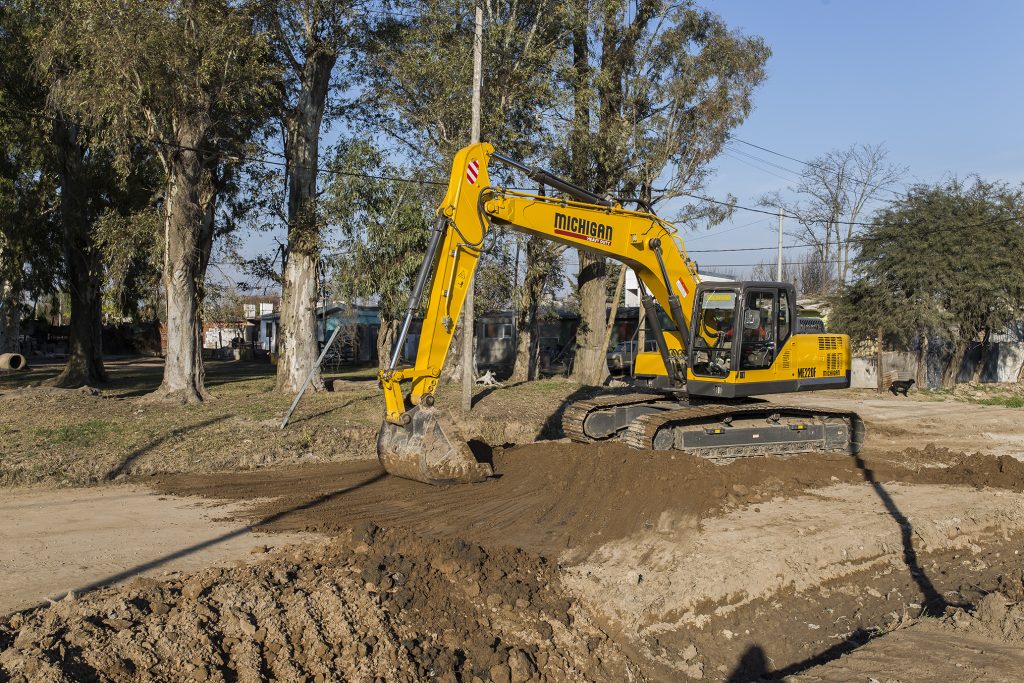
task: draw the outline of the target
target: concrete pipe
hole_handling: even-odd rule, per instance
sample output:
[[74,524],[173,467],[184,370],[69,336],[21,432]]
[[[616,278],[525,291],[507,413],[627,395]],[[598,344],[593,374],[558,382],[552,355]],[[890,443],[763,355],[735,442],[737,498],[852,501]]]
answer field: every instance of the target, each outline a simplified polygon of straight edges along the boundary
[[23,355],[16,353],[5,353],[0,355],[0,370],[21,370],[27,367],[27,363],[25,358]]

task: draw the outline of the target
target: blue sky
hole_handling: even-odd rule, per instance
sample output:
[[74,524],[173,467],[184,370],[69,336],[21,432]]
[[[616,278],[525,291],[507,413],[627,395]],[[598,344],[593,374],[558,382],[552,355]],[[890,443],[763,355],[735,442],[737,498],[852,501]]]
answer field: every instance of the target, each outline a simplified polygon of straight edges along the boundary
[[[703,5],[719,13],[730,27],[764,37],[774,53],[767,66],[768,77],[755,96],[755,110],[735,134],[742,139],[805,160],[857,143],[885,143],[893,163],[909,167],[910,182],[936,182],[950,175],[974,174],[1016,183],[1024,180],[1024,126],[1021,122],[1024,101],[1021,86],[1024,63],[1021,36],[1024,31],[1024,2],[877,1],[765,0],[706,0]],[[711,196],[735,195],[741,204],[753,205],[762,193],[785,188],[793,174],[757,162],[765,171],[724,155],[717,162],[718,173],[709,186]],[[687,244],[692,250],[775,244],[778,221],[738,210],[732,221],[705,234],[693,234]],[[739,254],[694,254],[705,270],[717,264],[754,262],[762,257]],[[798,171],[798,163],[748,148],[759,157]],[[756,220],[759,224],[733,230]]]

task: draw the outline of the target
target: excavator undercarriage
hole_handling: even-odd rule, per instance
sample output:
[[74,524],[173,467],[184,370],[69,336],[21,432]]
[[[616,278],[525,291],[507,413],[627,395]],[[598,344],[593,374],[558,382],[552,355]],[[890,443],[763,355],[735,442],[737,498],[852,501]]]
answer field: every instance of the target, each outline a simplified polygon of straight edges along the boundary
[[678,450],[723,463],[739,458],[812,452],[837,452],[857,454],[863,441],[864,429],[861,419],[854,413],[783,405],[752,399],[728,403],[705,403],[653,393],[631,393],[606,395],[573,403],[565,410],[562,421],[563,431],[571,440],[582,443],[618,439],[635,449]]

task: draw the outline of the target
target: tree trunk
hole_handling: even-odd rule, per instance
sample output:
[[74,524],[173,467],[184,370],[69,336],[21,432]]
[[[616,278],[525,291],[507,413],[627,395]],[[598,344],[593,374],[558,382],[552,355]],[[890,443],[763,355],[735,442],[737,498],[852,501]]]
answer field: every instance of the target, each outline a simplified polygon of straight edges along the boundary
[[915,380],[919,390],[924,389],[928,387],[928,356],[929,338],[927,333],[923,333],[919,335],[919,343],[917,361],[917,370]]
[[0,354],[11,352],[20,352],[19,344],[21,313],[19,308],[18,295],[19,289],[9,282],[0,282]]
[[990,357],[990,328],[986,326],[983,332],[983,338],[981,342],[979,362],[973,369],[971,380],[974,383],[979,383],[985,367]]
[[518,382],[536,380],[538,371],[537,362],[539,357],[538,318],[539,306],[547,280],[561,251],[560,247],[537,236],[528,238],[526,246],[526,269],[523,286],[523,292],[517,316],[517,337],[515,362],[511,380]]
[[[316,323],[316,314],[318,286],[317,268],[318,258],[317,253],[293,252],[289,254],[284,271],[280,316],[279,337],[279,349],[276,390],[291,393],[297,392],[315,365],[319,353]],[[307,390],[320,391],[324,386],[320,372],[317,368]]]
[[100,251],[93,241],[88,207],[89,193],[84,157],[85,149],[78,143],[78,129],[58,116],[54,125],[54,135],[57,154],[61,195],[60,214],[64,235],[64,248],[66,279],[70,302],[69,338],[68,360],[63,370],[53,381],[54,386],[69,388],[104,383],[108,380],[102,358],[102,261]]
[[573,372],[573,378],[582,384],[601,385],[608,376],[607,353],[604,340],[607,292],[606,283],[606,260],[602,257],[593,255],[588,252],[580,251],[579,256],[580,271],[578,276],[580,305],[580,323],[577,333],[577,348]]
[[386,320],[382,319],[377,335],[376,344],[378,359],[378,368],[385,369],[389,363],[398,330],[398,321],[391,319]]
[[215,193],[211,172],[203,166],[197,148],[204,137],[197,128],[191,128],[195,133],[180,138],[181,146],[168,155],[168,186],[165,201],[164,281],[167,304],[167,345],[163,381],[150,398],[190,402],[198,402],[210,397],[204,386],[204,369],[202,355],[202,329],[200,306],[206,270],[211,252],[215,207]]
[[[315,366],[319,351],[316,333],[317,273],[320,231],[316,202],[320,133],[332,70],[336,60],[336,52],[319,52],[306,61],[300,74],[300,88],[296,105],[286,116],[285,126],[287,133],[285,148],[287,163],[288,205],[288,256],[283,278],[277,375],[277,391],[296,393]],[[310,384],[311,389],[318,391],[325,388],[318,368]]]
[[879,394],[887,388],[884,385],[884,358],[883,354],[884,346],[884,331],[880,327],[877,332],[876,347],[876,389]]
[[963,361],[967,348],[967,342],[957,339],[954,344],[954,350],[950,362],[945,371],[943,378],[943,387],[950,390],[956,387],[958,373]]

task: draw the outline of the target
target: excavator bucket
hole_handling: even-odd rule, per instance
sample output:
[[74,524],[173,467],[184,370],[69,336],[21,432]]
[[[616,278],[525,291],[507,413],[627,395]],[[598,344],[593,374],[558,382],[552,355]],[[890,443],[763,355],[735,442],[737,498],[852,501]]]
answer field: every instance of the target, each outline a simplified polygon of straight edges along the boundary
[[430,484],[473,483],[483,481],[494,474],[490,464],[477,462],[468,444],[446,411],[417,405],[407,413],[411,418],[407,425],[401,426],[384,421],[378,436],[377,449],[379,461],[390,474]]

